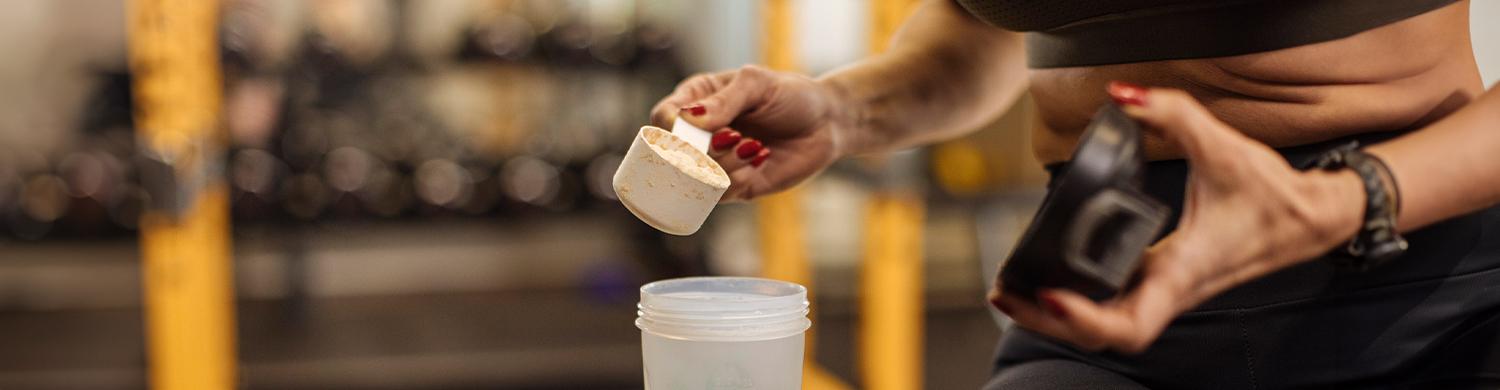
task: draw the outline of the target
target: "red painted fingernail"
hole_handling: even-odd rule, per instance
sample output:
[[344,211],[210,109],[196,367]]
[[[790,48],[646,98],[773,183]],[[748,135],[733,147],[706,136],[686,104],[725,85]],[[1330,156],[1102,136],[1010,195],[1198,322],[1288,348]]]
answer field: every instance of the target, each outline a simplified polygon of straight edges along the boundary
[[712,148],[716,150],[722,150],[730,148],[737,144],[741,141],[742,136],[739,132],[731,130],[721,130],[713,134],[711,141]]
[[737,156],[742,159],[748,159],[760,152],[763,147],[760,141],[752,139],[741,144],[736,150]]
[[1060,301],[1049,293],[1038,294],[1038,295],[1044,307],[1052,316],[1060,318],[1068,318],[1068,313]]
[[770,156],[771,152],[771,148],[763,148],[757,153],[750,163],[754,167],[758,167],[762,165],[766,159]]
[[702,116],[706,114],[706,108],[701,104],[695,104],[697,103],[682,107],[681,110],[687,112],[693,116]]
[[1107,90],[1112,99],[1118,104],[1122,105],[1145,106],[1147,99],[1147,89],[1141,86],[1121,81],[1112,81],[1107,85]]

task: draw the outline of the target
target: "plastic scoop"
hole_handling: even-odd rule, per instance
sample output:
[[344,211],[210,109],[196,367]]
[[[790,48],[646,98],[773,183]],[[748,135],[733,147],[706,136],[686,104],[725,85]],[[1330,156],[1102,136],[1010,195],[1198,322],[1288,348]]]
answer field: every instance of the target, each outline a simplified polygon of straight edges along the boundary
[[691,235],[699,229],[730,184],[729,175],[706,153],[712,134],[688,123],[679,116],[671,132],[652,126],[643,126],[634,140],[613,178],[613,186],[618,198],[638,218],[661,231],[676,235]]
[[678,117],[674,123],[671,134],[689,144],[692,148],[697,150],[707,156],[707,152],[712,136],[710,132],[699,128],[691,124],[681,117]]

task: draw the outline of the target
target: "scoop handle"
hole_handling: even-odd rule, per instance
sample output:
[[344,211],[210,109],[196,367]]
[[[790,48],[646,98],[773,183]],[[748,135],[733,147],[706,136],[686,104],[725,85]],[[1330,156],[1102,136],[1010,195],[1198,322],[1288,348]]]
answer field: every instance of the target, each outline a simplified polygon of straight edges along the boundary
[[707,153],[712,136],[710,132],[697,127],[688,122],[683,118],[679,116],[673,125],[671,132],[673,135],[686,142],[694,148],[702,152]]

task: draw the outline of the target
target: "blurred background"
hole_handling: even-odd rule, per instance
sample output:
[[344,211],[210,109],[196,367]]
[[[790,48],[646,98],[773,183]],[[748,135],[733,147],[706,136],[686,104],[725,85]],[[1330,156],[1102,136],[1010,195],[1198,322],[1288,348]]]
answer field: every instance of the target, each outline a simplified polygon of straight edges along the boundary
[[[651,280],[696,275],[755,275],[797,281],[812,288],[814,307],[807,388],[938,389],[976,388],[986,380],[999,326],[981,298],[995,267],[1038,204],[1045,177],[1029,153],[1030,101],[1023,100],[999,121],[968,137],[918,150],[842,162],[804,186],[754,203],[719,207],[701,232],[688,238],[665,235],[636,220],[616,201],[609,179],[651,106],[688,75],[753,63],[816,74],[879,52],[916,0],[402,0],[9,0],[0,5],[0,252],[0,389],[200,388],[194,382],[252,389],[640,389],[639,332],[633,325],[638,286]],[[1484,65],[1500,63],[1500,3],[1474,3],[1476,52]]]

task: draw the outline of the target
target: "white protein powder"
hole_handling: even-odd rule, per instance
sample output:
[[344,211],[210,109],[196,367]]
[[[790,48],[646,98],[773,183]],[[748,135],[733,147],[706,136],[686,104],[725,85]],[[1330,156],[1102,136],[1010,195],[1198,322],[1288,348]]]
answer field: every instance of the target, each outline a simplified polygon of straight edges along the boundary
[[[664,141],[668,145],[653,145],[655,150],[670,164],[691,177],[699,181],[716,187],[725,188],[730,185],[730,180],[717,165],[717,163],[705,157],[701,159],[696,155],[701,153],[695,150],[685,150],[681,147],[673,147],[678,146]],[[686,143],[681,145],[685,147]]]

